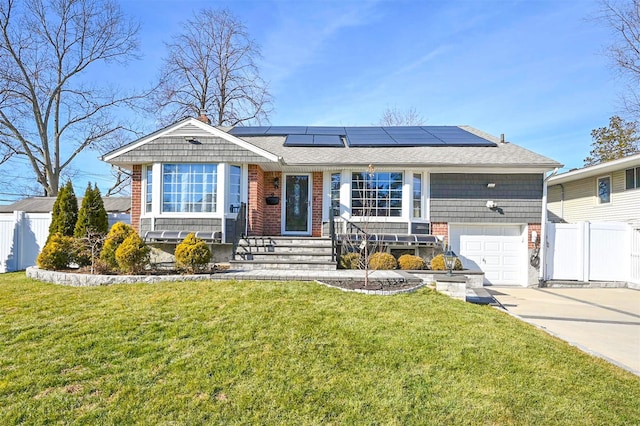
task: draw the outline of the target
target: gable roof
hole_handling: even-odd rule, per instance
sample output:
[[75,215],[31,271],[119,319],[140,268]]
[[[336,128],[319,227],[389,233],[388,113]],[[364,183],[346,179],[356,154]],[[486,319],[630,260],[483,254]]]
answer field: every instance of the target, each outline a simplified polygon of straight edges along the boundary
[[[280,161],[280,158],[273,154],[251,144],[209,124],[203,122],[195,118],[186,118],[150,134],[112,151],[107,153],[100,158],[108,163],[118,164],[122,163],[120,158],[126,154],[139,148],[144,145],[163,139],[176,138],[181,138],[185,140],[203,137],[216,138],[222,139],[252,153],[264,158],[265,161],[276,162]],[[131,163],[131,160],[125,160],[124,163]]]
[[[16,211],[23,211],[29,213],[47,213],[52,212],[56,197],[30,197],[18,201],[12,204],[0,206],[0,213],[10,213]],[[108,213],[116,213],[129,212],[131,207],[131,197],[102,197],[105,209]],[[79,209],[81,206],[83,197],[77,197],[78,207]]]
[[640,153],[592,166],[588,166],[580,169],[573,170],[551,177],[548,181],[549,185],[556,184],[560,184],[580,179],[608,174],[614,171],[640,166]]

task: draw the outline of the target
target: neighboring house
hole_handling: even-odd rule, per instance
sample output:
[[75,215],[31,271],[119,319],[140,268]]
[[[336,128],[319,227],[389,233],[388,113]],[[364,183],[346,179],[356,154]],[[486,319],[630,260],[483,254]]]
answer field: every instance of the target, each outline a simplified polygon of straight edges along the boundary
[[[35,260],[46,242],[55,197],[34,197],[20,200],[10,205],[0,205],[0,272],[7,272],[25,269],[26,267],[35,265]],[[131,197],[104,197],[103,201],[108,215],[110,225],[118,221],[130,223]],[[78,208],[81,208],[82,196],[78,200]]]
[[640,153],[627,157],[559,174],[548,179],[548,211],[549,229],[547,242],[550,250],[547,260],[545,278],[549,280],[602,281],[628,282],[633,287],[640,286]]
[[323,127],[279,126],[219,128],[207,123],[206,117],[184,119],[104,155],[102,160],[132,170],[132,224],[143,236],[149,231],[195,231],[218,232],[224,241],[230,242],[230,230],[240,205],[247,204],[246,233],[252,236],[302,236],[319,238],[329,236],[329,219],[335,216],[337,232],[347,233],[351,225],[366,226],[367,232],[406,237],[413,235],[434,235],[446,238],[467,267],[484,270],[487,282],[495,284],[538,284],[537,270],[529,267],[529,257],[535,246],[532,236],[541,234],[545,174],[561,165],[555,161],[467,126],[357,127]]
[[583,221],[603,221],[640,222],[640,153],[628,157],[600,164],[571,171],[551,177],[548,181],[548,220],[552,222],[564,223],[573,223]]

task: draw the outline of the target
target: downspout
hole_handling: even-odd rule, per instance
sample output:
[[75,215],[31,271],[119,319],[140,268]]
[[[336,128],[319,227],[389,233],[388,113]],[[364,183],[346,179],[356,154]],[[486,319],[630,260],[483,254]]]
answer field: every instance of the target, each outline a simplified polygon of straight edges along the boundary
[[540,259],[539,278],[538,276],[539,283],[543,283],[546,278],[546,268],[547,266],[546,261],[547,245],[546,224],[548,219],[547,204],[547,198],[548,180],[557,174],[559,169],[556,167],[553,172],[546,177],[543,181],[542,211],[542,217],[540,241]]

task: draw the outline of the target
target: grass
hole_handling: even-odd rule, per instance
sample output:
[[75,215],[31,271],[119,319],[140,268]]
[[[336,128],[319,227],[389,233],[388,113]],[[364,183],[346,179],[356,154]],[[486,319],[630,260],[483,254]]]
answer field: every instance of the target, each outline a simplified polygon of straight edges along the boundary
[[425,289],[412,294],[384,297],[346,293],[311,283],[287,282],[201,282],[128,285],[88,288],[71,288],[30,281],[22,273],[0,274],[0,424],[76,423],[81,424],[396,424],[640,424],[640,378],[574,348],[492,308],[463,303]]

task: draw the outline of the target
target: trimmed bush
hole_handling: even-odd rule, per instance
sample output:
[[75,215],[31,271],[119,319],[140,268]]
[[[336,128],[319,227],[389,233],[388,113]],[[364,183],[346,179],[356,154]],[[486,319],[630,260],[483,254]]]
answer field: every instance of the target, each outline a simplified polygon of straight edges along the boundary
[[58,234],[66,236],[73,236],[78,216],[78,210],[77,199],[71,182],[67,181],[66,185],[60,189],[55,200],[52,211],[52,220],[49,229],[49,234],[47,240],[47,243],[54,234]]
[[[444,258],[443,254],[440,254],[436,256],[431,260],[431,269],[434,270],[446,270],[445,265]],[[456,270],[462,270],[462,264],[459,258],[456,258],[456,260],[455,265],[453,269]]]
[[369,261],[369,265],[370,269],[377,270],[391,270],[397,268],[397,262],[394,256],[388,253],[382,252],[376,252],[370,256]]
[[340,267],[343,269],[360,269],[360,261],[361,257],[359,253],[352,252],[341,256],[340,259]]
[[406,270],[421,270],[426,268],[426,263],[421,257],[409,254],[405,254],[400,256],[398,260],[398,264],[401,269]]
[[72,261],[74,261],[74,249],[75,241],[73,237],[63,235],[59,233],[55,233],[49,237],[49,241],[45,245],[43,249],[38,256],[36,262],[39,268],[49,270],[59,270],[67,268]]
[[194,233],[190,233],[185,238],[176,248],[175,253],[176,263],[176,267],[191,273],[198,271],[202,271],[207,266],[211,259],[211,251],[208,245],[203,240],[196,238]]
[[133,227],[122,222],[117,222],[111,227],[103,246],[100,255],[100,259],[109,267],[116,270],[118,267],[118,263],[116,259],[115,252],[125,239],[136,232]]
[[138,234],[134,232],[123,241],[115,251],[115,257],[119,270],[125,273],[134,274],[142,271],[148,262],[150,249],[138,235]]

